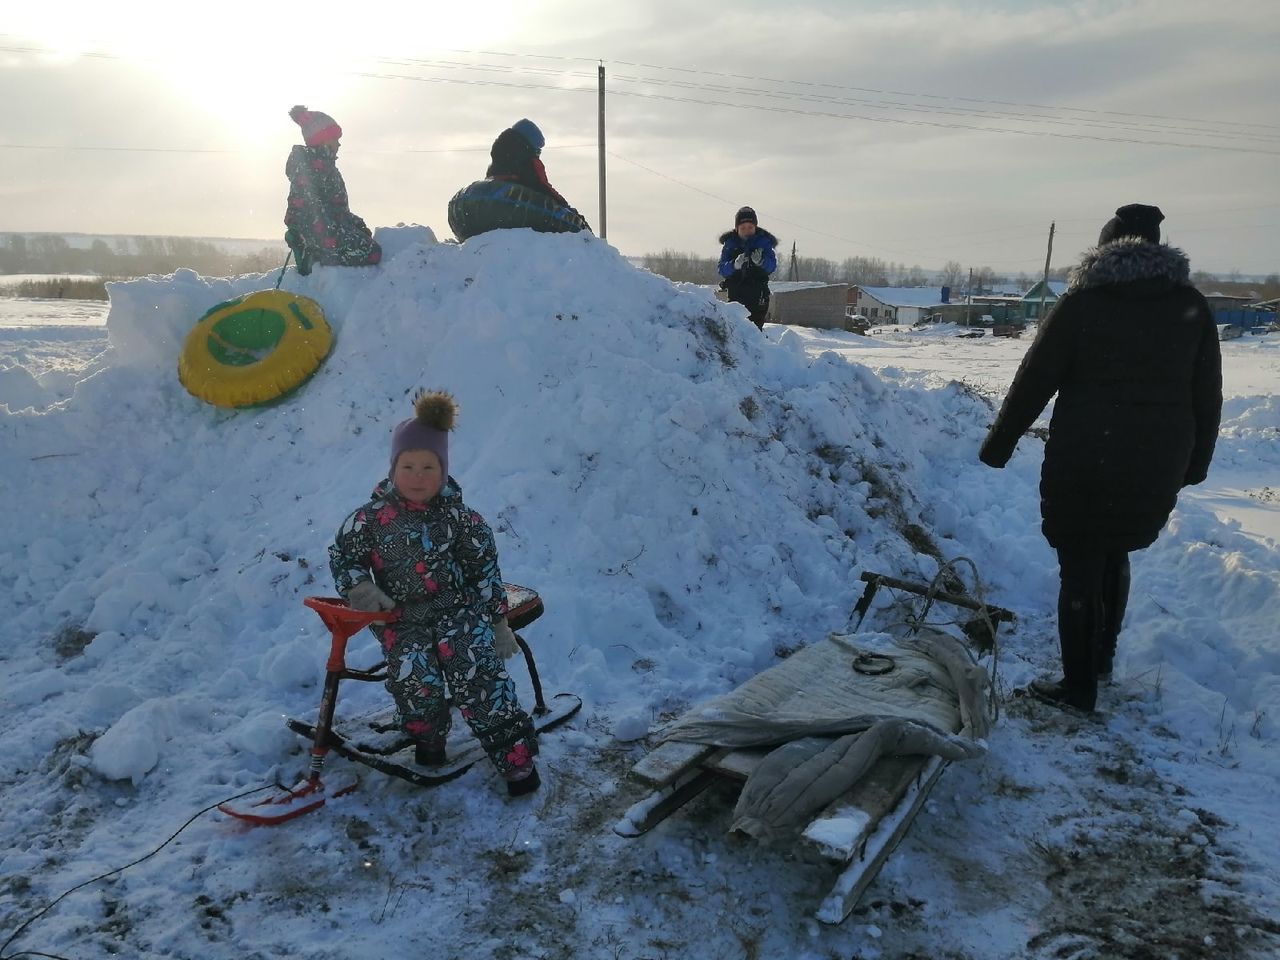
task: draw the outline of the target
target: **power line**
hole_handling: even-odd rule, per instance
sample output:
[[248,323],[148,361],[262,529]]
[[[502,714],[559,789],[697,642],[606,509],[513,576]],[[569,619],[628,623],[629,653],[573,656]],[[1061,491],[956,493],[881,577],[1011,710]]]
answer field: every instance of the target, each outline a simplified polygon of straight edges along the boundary
[[1136,145],[1161,146],[1274,156],[1280,156],[1280,150],[1275,151],[1225,145],[1197,144],[1169,141],[1108,137],[1086,134],[1077,134],[998,127],[985,127],[938,121],[912,120],[890,117],[879,117],[755,104],[741,104],[725,101],[678,97],[634,91],[613,90],[612,95],[712,106],[849,120],[861,120],[877,123],[886,123],[947,129],[970,130],[987,133],[1006,133],[1025,136],[1055,138],[1082,141],[1124,143]]
[[[1108,120],[1084,120],[963,107],[943,108],[904,103],[900,101],[877,101],[864,99],[736,87],[719,84],[702,84],[648,77],[640,77],[614,73],[610,79],[615,82],[632,83],[647,83],[742,96],[761,96],[821,103],[858,104],[880,109],[959,116],[994,117],[1029,123],[1045,123],[1066,126],[1080,126],[1104,129],[1136,130],[1147,133],[1169,132],[1197,136],[1216,136],[1267,143],[1280,142],[1280,134],[1256,134],[1227,130],[1183,127],[1164,124],[1140,124]],[[496,64],[479,64],[447,60],[412,58],[376,58],[376,62],[397,66],[414,66],[428,69],[489,71],[510,75],[524,73],[580,79],[593,79],[593,73],[543,68],[528,68]],[[815,86],[804,81],[773,81],[758,77],[761,82],[774,82],[808,86]]]
[[[1058,138],[1085,141],[1122,143],[1280,156],[1280,151],[1222,144],[1204,144],[1175,141],[1102,136],[1094,134],[1074,133],[987,126],[927,120],[884,117],[748,103],[744,104],[721,100],[711,100],[638,91],[612,89],[613,95],[689,104],[725,107],[797,115],[949,129],[969,130],[986,133],[1006,133],[1025,136]],[[370,78],[536,89],[576,93],[597,93],[594,88],[467,79],[455,77],[437,77],[379,73],[360,71],[353,74]],[[1213,136],[1232,137],[1226,133]]]
[[[1279,124],[1121,111],[1065,105],[1057,106],[1035,103],[919,92],[887,90],[844,84],[712,71],[666,64],[656,64],[606,59],[606,64],[757,82],[810,87],[878,94],[884,96],[898,96],[1046,110],[1058,110],[1119,117],[1225,126],[1248,127],[1280,131]],[[444,52],[507,58],[552,60],[597,63],[601,58],[522,53],[503,51],[480,51],[453,48]]]
[[[0,149],[60,151],[85,151],[202,154],[249,154],[265,152],[266,147],[254,150],[205,148],[181,148],[105,145],[38,144],[0,143]],[[397,155],[402,154],[434,154],[476,152],[489,153],[491,146],[474,146],[470,147],[429,148],[404,148],[395,150],[361,149],[362,154]],[[595,143],[549,145],[543,150],[559,150],[595,148]]]
[[[755,104],[743,104],[720,100],[710,100],[637,91],[613,90],[614,95],[688,104],[725,107],[804,116],[960,130],[1099,142],[1107,142],[1280,156],[1280,150],[1267,150],[1251,147],[1118,137],[1109,137],[1091,134],[986,126],[918,119],[909,119]],[[340,71],[347,75],[376,79],[442,83],[522,89],[550,90],[556,92],[596,94],[595,88],[449,77],[430,77],[362,71]],[[450,65],[439,69],[487,69],[494,65]],[[784,81],[756,78],[770,82],[790,83],[818,86],[837,86],[806,81]],[[110,60],[125,60],[130,59],[107,54],[87,53],[83,56],[92,56]],[[33,53],[43,52],[32,48],[0,47],[0,50]],[[1193,134],[1235,138],[1242,136],[1225,133],[1219,134]],[[747,75],[711,74],[750,79]],[[761,95],[774,96],[765,90]],[[923,109],[902,105],[906,109]]]
[[[875,246],[849,238],[833,234],[770,214],[767,218],[803,231],[871,250],[886,250],[901,256],[926,256],[916,252],[899,250],[881,245]],[[612,151],[607,151],[610,156],[646,171],[651,174],[721,202],[731,207],[735,205],[733,201],[666,174]]]
[[647,83],[747,97],[764,97],[799,100],[805,102],[860,105],[878,109],[974,118],[991,118],[1006,121],[1111,130],[1127,130],[1146,133],[1218,137],[1264,143],[1280,143],[1280,134],[1264,134],[1168,125],[1053,117],[1040,114],[1030,114],[959,107],[935,107],[890,100],[877,100],[728,86],[715,84],[704,84],[613,74],[611,80],[627,83]]
[[625,61],[609,61],[619,65],[752,81],[856,91],[891,96],[902,96],[1050,110],[1063,110],[1126,117],[1209,124],[1222,124],[1270,129],[1280,131],[1280,125],[1267,123],[1221,120],[1128,112],[1069,106],[1054,107],[1049,105],[949,95],[886,90],[816,81],[794,80],[710,71],[668,65],[648,64]]
[[[875,101],[863,99],[704,84],[613,74],[611,81],[634,84],[647,83],[746,97],[765,97],[815,103],[856,104],[877,109],[973,118],[991,117],[1000,120],[1108,130],[1128,130],[1140,133],[1168,133],[1280,145],[1280,135],[1162,125],[1137,125],[1104,120],[1097,121],[1021,114],[1004,111],[987,111],[961,107],[951,109],[903,103],[899,101]],[[377,58],[377,62],[401,66],[415,66],[426,69],[491,71],[511,76],[526,73],[590,80],[594,75],[585,72],[530,69],[489,64],[471,64],[455,61]],[[1214,149],[1212,145],[1095,137],[1100,140],[1114,139],[1118,142],[1145,143]],[[414,77],[394,74],[393,79],[484,84],[485,81],[452,80],[448,78]],[[1032,131],[973,126],[960,128],[992,132],[1032,133]],[[853,119],[888,120],[880,117],[849,117]],[[558,86],[549,89],[570,90],[579,89]],[[804,81],[776,81],[810,85]],[[1043,135],[1053,135],[1047,131],[1035,131]],[[678,103],[685,98],[672,97]],[[648,95],[659,99],[658,93]]]

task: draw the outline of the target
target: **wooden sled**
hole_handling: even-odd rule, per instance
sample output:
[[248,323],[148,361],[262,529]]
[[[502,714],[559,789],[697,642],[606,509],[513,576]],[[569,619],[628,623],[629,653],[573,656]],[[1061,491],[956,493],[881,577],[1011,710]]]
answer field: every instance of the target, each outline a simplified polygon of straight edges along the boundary
[[[801,835],[815,858],[834,863],[842,870],[814,916],[823,923],[839,924],[847,917],[909,827],[948,762],[936,756],[883,757],[846,795],[815,817]],[[644,834],[721,778],[743,783],[767,751],[763,750],[734,750],[668,740],[646,756],[632,769],[632,776],[656,789],[650,796],[633,806],[613,828],[620,836],[635,837]]]
[[[846,920],[912,823],[949,762],[938,756],[882,756],[859,782],[810,821],[799,837],[812,859],[833,863],[839,867],[838,876],[814,915],[821,922],[834,925]],[[667,740],[640,760],[630,772],[635,779],[653,788],[653,792],[630,808],[613,829],[623,837],[640,837],[720,780],[743,783],[768,752],[769,748],[735,749]],[[873,573],[862,574],[867,587],[855,610],[864,617],[878,588],[883,585],[924,595],[927,587]],[[929,595],[936,601],[976,610],[983,606],[967,597],[933,591]],[[1014,618],[1009,611],[994,606],[985,608],[993,628]]]

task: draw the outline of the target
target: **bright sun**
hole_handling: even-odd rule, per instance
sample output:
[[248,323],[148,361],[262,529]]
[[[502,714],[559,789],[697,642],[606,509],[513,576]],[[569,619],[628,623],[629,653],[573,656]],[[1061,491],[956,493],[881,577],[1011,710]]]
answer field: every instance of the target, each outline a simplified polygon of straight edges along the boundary
[[519,14],[508,0],[486,3],[483,8],[456,2],[382,2],[366,6],[318,1],[306,4],[226,0],[204,12],[187,14],[183,4],[126,1],[113,4],[78,2],[50,3],[8,16],[4,32],[31,42],[57,60],[92,54],[125,60],[156,74],[166,88],[190,100],[193,108],[225,121],[229,130],[246,136],[280,129],[280,116],[296,101],[315,106],[347,98],[361,74],[404,72],[403,59],[433,57],[431,52],[498,44]]

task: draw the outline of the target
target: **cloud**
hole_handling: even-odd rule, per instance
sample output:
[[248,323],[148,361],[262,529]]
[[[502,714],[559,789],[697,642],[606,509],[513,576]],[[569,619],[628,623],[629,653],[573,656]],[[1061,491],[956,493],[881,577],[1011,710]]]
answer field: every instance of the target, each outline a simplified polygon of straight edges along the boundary
[[[836,258],[869,253],[932,267],[948,259],[1034,270],[1049,220],[1058,220],[1063,262],[1086,244],[1116,205],[1139,198],[1163,206],[1175,235],[1181,223],[1196,267],[1274,271],[1280,227],[1233,231],[1232,226],[1264,218],[1214,213],[1275,195],[1280,126],[1273,121],[1280,75],[1266,30],[1271,5],[1136,2],[861,4],[810,2],[789,8],[717,7],[713,16],[668,0],[614,7],[564,0],[535,6],[509,4],[488,38],[477,33],[480,13],[456,20],[448,37],[407,18],[422,5],[391,6],[342,53],[332,51],[268,89],[234,91],[163,82],[165,68],[152,63],[84,60],[53,67],[19,55],[0,67],[0,82],[35,91],[27,98],[0,98],[0,121],[11,141],[189,147],[201,143],[236,150],[218,163],[198,155],[98,157],[0,154],[11,188],[5,205],[10,227],[277,236],[285,197],[281,164],[297,131],[283,114],[295,100],[337,115],[347,132],[342,161],[355,210],[372,222],[425,221],[443,230],[445,205],[455,190],[483,174],[488,143],[521,115],[533,117],[548,134],[547,167],[555,185],[597,222],[595,149],[596,113],[594,57],[606,61],[608,133],[609,157],[609,239],[629,254],[664,248],[707,250],[739,204],[750,201],[806,254]],[[449,52],[451,36],[521,56]],[[1127,139],[1270,151],[1272,155],[1126,143]]]

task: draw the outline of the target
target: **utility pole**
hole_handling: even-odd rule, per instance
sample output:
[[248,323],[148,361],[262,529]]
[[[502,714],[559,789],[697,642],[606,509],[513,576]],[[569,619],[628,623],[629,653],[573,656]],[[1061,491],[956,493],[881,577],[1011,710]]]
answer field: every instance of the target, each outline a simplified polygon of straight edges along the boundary
[[599,192],[599,238],[607,239],[606,174],[605,107],[605,68],[602,60],[598,68],[598,170]]
[[788,277],[788,281],[799,281],[799,275],[798,264],[796,252],[796,241],[793,240]]
[[1048,287],[1050,264],[1056,222],[1051,222],[1051,226],[1048,238],[1048,244],[1044,272],[1042,280],[1042,291],[1038,314],[1038,321],[1043,322],[1045,311],[1045,304]]
[[972,288],[973,282],[973,268],[971,267],[969,271],[968,283],[966,293],[966,301],[965,324],[966,328],[971,325]]

